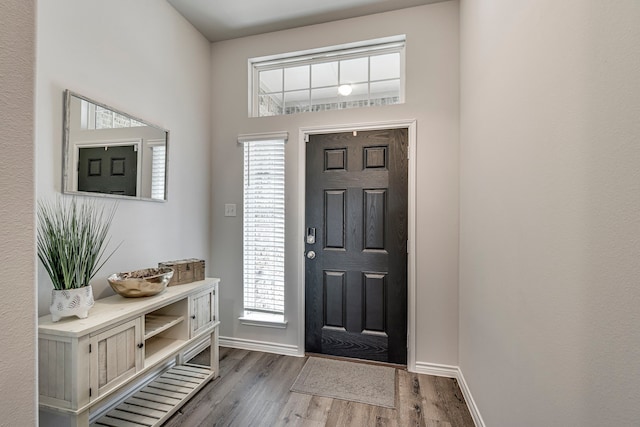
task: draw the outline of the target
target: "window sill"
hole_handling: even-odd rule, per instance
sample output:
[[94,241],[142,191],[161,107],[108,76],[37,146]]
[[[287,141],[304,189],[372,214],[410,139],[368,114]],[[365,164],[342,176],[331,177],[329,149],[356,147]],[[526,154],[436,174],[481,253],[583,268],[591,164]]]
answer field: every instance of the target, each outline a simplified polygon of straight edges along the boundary
[[245,312],[243,316],[239,317],[240,323],[244,325],[285,329],[288,322],[284,320],[284,315],[276,314],[265,313],[255,312]]

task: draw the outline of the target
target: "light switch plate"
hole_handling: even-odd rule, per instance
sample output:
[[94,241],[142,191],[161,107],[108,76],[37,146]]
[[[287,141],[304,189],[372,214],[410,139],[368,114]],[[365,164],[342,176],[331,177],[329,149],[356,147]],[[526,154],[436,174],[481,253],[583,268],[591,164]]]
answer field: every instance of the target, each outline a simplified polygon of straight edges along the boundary
[[225,204],[225,217],[235,217],[236,215],[236,204]]

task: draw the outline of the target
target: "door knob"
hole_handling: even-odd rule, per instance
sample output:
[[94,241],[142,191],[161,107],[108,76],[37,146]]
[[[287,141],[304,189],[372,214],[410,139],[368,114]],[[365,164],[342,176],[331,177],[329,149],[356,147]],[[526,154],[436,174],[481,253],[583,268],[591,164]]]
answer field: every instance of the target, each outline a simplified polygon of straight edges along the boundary
[[316,255],[316,254],[313,250],[307,252],[306,257],[309,259],[315,259]]

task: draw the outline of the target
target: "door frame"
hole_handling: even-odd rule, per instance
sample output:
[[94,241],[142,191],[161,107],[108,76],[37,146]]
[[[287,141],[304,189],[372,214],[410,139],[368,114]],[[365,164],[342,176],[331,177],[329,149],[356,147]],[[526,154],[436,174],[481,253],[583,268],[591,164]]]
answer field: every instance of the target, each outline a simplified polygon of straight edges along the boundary
[[416,268],[416,185],[417,120],[412,118],[407,120],[381,121],[380,122],[304,127],[299,128],[298,173],[298,216],[300,223],[296,231],[297,249],[300,255],[297,259],[298,281],[298,326],[298,356],[305,356],[305,245],[304,238],[305,232],[306,178],[306,144],[310,135],[348,132],[405,128],[408,129],[408,190],[407,223],[408,227],[407,286],[407,369],[415,372],[416,364],[415,354],[416,340],[416,297],[417,293]]

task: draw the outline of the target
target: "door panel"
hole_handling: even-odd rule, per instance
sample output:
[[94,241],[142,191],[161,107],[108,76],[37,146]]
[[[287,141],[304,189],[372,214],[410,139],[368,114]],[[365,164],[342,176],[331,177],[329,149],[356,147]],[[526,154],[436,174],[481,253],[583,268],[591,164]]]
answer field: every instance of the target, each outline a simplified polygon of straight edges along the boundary
[[324,231],[325,239],[325,249],[345,249],[345,238],[344,234],[345,228],[345,198],[346,190],[338,189],[340,190],[333,190],[325,191],[324,205],[325,217]]
[[324,271],[324,325],[332,327],[343,328],[346,326],[345,318],[346,296],[346,289],[345,272]]
[[377,190],[364,190],[364,216],[363,214],[365,235],[364,236],[364,250],[385,250],[385,244],[384,240],[385,236],[386,210],[386,189],[381,189]]
[[118,385],[142,369],[143,347],[139,346],[143,341],[142,336],[141,318],[137,318],[98,334],[91,337],[90,371],[92,398],[100,396]]
[[364,273],[364,296],[363,300],[364,306],[364,321],[363,330],[369,332],[376,332],[386,334],[386,307],[385,303],[386,283],[386,274],[382,273]]
[[191,327],[191,336],[192,338],[196,336],[203,330],[207,328],[215,319],[215,315],[213,311],[213,305],[214,297],[213,290],[208,290],[195,296],[191,296],[189,300],[191,317],[190,321]]
[[406,364],[407,226],[407,129],[398,129],[312,136],[307,146],[306,179],[306,227],[319,229],[314,243],[307,242],[305,250],[315,252],[315,259],[307,257],[305,265],[306,301],[306,351],[327,354]]

